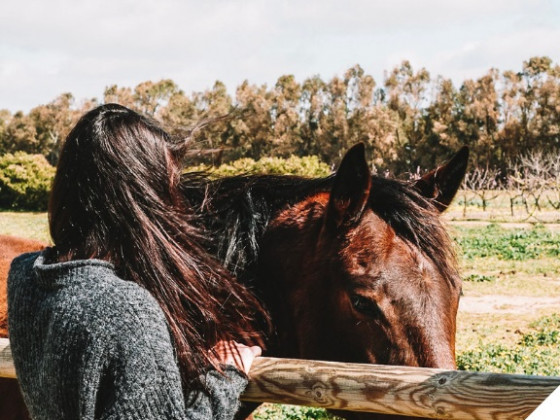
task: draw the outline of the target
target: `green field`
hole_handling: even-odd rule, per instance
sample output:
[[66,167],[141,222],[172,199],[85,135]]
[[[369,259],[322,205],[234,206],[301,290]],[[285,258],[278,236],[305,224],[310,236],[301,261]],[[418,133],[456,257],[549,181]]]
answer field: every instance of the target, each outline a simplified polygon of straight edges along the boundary
[[452,227],[451,231],[456,241],[461,263],[464,282],[460,309],[458,317],[457,348],[457,358],[459,369],[539,375],[560,375],[560,339],[558,335],[560,328],[560,235],[557,225],[538,225],[520,227],[516,224],[491,224],[468,227],[463,224]]
[[[547,214],[548,221],[544,223],[534,220],[529,221],[516,218],[507,219],[507,211],[484,216],[478,207],[474,205],[469,218],[460,218],[461,206],[457,203],[445,216],[451,235],[455,239],[464,281],[458,320],[457,343],[457,361],[461,369],[471,370],[560,376],[560,227],[558,214]],[[0,233],[48,240],[47,222],[45,213],[0,212]],[[323,410],[268,404],[263,406],[254,418],[263,420],[276,419],[320,419],[331,418]]]
[[16,236],[33,239],[41,240],[46,242],[50,242],[50,237],[48,231],[48,223],[46,213],[17,212],[13,211],[0,211],[0,234]]

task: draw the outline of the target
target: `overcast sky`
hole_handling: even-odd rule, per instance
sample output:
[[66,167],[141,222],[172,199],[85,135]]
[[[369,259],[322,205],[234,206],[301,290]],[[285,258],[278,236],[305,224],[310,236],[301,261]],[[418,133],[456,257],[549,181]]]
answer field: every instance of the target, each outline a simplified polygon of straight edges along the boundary
[[560,0],[301,0],[297,1],[231,0],[7,0],[0,6],[0,109],[29,111],[32,107],[49,102],[63,92],[72,92],[77,100],[94,97],[101,98],[105,87],[114,84],[133,87],[141,81],[171,78],[187,93],[209,89],[217,79],[223,81],[231,93],[245,78],[252,83],[273,85],[279,76],[293,73],[299,81],[317,74],[326,80],[358,63],[381,84],[384,72],[408,58],[415,68],[426,67],[432,75],[451,77],[457,85],[466,78],[478,78],[490,68],[521,70],[522,61],[536,55],[547,55],[557,63],[560,59]]

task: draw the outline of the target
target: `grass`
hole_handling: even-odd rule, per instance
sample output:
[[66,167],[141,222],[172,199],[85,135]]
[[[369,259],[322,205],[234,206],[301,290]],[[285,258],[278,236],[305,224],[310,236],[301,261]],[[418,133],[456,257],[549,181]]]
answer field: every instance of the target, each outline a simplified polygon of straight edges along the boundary
[[461,260],[461,272],[463,276],[463,291],[465,295],[474,296],[480,296],[490,294],[532,296],[560,296],[560,258],[552,258],[548,257],[524,261],[506,261],[493,257],[481,259],[467,260]]
[[493,223],[481,228],[474,228],[456,227],[455,240],[461,251],[462,258],[468,260],[479,258],[495,257],[501,260],[525,261],[545,257],[560,257],[560,234],[550,231],[542,225],[537,225],[531,229],[506,229],[497,224]]
[[524,333],[519,330],[514,331],[520,336],[515,343],[506,343],[502,341],[488,342],[482,342],[477,346],[458,353],[457,362],[459,369],[468,370],[516,374],[556,376],[560,375],[560,326],[560,315],[554,314],[542,317],[528,325],[530,331]]
[[279,419],[286,420],[329,420],[342,419],[328,413],[323,409],[290,405],[270,404],[264,404],[253,414],[254,420],[275,420]]
[[477,225],[470,227],[453,225],[450,230],[456,242],[463,278],[463,293],[470,296],[481,296],[489,294],[530,296],[560,296],[560,231],[541,224],[526,228],[508,228],[494,223],[483,226]]
[[4,211],[0,211],[0,234],[16,236],[50,242],[50,237],[48,231],[48,225],[47,214],[43,212],[36,213],[28,212]]
[[[523,296],[532,298],[560,296],[560,229],[558,225],[546,224],[494,223],[497,218],[489,217],[471,222],[463,220],[455,221],[453,213],[448,219],[451,234],[455,238],[463,277],[463,292],[466,297],[482,297],[490,295]],[[536,310],[519,313],[513,310],[481,313],[459,312],[457,323],[457,361],[460,369],[497,372],[545,375],[560,375],[560,308],[540,307]],[[45,213],[0,212],[0,234],[9,234],[48,241],[47,219]],[[321,420],[335,419],[323,410],[314,408],[272,404],[264,404],[255,415],[256,420],[289,419],[300,420],[317,419]],[[507,212],[504,206],[500,218],[507,220]],[[501,309],[512,309],[506,303]],[[553,217],[560,221],[559,213]]]
[[546,308],[542,308],[533,313],[476,313],[460,312],[457,319],[457,343],[456,341],[457,354],[467,352],[493,344],[498,343],[510,347],[516,346],[524,335],[539,331],[532,325],[539,320],[554,315],[554,311]]
[[[556,226],[538,225],[508,228],[501,224],[490,223],[468,227],[463,224],[454,225],[452,231],[457,244],[464,281],[463,292],[465,296],[474,297],[497,295],[534,298],[535,303],[560,294],[560,234]],[[457,363],[459,368],[467,370],[536,375],[560,375],[560,317],[555,311],[559,308],[540,306],[534,310],[516,311],[516,306],[505,303],[497,309],[504,311],[481,313],[459,312],[457,323]]]

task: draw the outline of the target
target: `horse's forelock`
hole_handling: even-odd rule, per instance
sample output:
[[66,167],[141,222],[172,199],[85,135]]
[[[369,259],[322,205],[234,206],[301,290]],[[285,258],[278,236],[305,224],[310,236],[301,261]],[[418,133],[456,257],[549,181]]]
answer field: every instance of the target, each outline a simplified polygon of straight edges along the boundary
[[440,219],[440,213],[435,206],[408,183],[374,176],[372,186],[369,203],[371,209],[396,231],[397,235],[415,247],[424,255],[431,260],[442,276],[454,287],[458,287],[459,277],[453,243]]

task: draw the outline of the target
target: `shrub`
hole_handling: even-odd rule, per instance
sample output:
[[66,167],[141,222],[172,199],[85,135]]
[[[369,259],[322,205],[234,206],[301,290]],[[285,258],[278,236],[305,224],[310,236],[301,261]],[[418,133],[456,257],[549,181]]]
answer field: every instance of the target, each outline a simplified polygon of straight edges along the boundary
[[454,239],[460,247],[463,258],[471,260],[477,258],[496,257],[502,260],[512,260],[523,261],[548,256],[560,256],[560,234],[550,231],[538,225],[530,229],[506,229],[494,224],[490,224],[483,229],[456,228],[460,235]]
[[552,315],[544,317],[531,324],[530,327],[538,329],[536,332],[525,334],[520,341],[520,344],[527,346],[557,346],[560,342],[560,315],[556,314],[552,314]]
[[471,274],[463,279],[464,281],[473,282],[492,282],[496,280],[496,277],[491,275]]
[[253,415],[256,420],[274,420],[278,419],[289,420],[343,420],[329,413],[324,410],[325,409],[311,407],[275,404],[263,404]]
[[555,314],[542,318],[529,326],[537,330],[522,335],[517,345],[510,347],[498,344],[482,344],[477,348],[462,352],[457,355],[457,365],[460,370],[481,371],[503,373],[556,376],[560,374],[560,336],[558,330],[560,326],[560,315]]
[[222,165],[218,169],[202,165],[186,169],[190,172],[197,171],[205,171],[216,177],[237,175],[244,174],[267,174],[290,175],[297,175],[307,177],[324,177],[331,173],[329,166],[323,162],[321,162],[317,156],[310,156],[300,157],[292,156],[286,159],[275,157],[265,157],[256,161],[250,158],[244,158]]
[[0,207],[3,208],[39,211],[43,211],[47,209],[48,196],[55,170],[42,155],[32,155],[22,152],[17,152],[14,154],[9,153],[0,157]]
[[533,375],[543,375],[554,376],[560,374],[560,362],[559,364],[560,351],[557,346],[542,346],[528,347],[520,345],[509,347],[498,344],[488,344],[475,349],[463,352],[457,355],[457,365],[460,370]]

